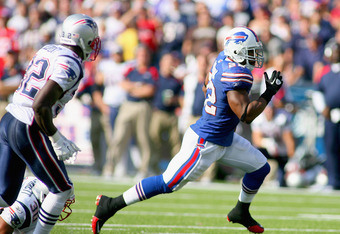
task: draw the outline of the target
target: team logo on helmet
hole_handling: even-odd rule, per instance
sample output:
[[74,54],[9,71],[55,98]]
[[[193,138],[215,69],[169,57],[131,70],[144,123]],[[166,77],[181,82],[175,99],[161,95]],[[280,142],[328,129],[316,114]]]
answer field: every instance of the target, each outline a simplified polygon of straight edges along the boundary
[[228,36],[225,38],[226,42],[226,45],[230,43],[232,41],[238,44],[245,42],[248,38],[248,35],[246,33],[242,32],[237,32],[239,33],[236,33],[230,36]]
[[90,19],[85,18],[87,19],[82,19],[75,22],[74,25],[80,24],[84,25],[83,24],[88,26],[93,30],[95,30],[97,27],[96,23],[94,21]]

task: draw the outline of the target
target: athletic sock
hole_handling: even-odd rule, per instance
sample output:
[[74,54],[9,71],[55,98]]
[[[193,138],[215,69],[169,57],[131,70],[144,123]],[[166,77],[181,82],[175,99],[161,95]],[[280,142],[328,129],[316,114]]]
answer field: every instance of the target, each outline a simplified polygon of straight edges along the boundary
[[166,193],[171,193],[172,191],[164,182],[162,174],[157,176],[154,176],[146,178],[137,183],[137,184],[129,189],[125,192],[123,193],[123,197],[126,204],[130,205],[134,203],[148,199],[159,194]]
[[51,231],[55,224],[58,220],[59,216],[63,209],[65,205],[66,200],[69,198],[71,190],[67,190],[67,191],[55,194],[50,192],[46,197],[44,201],[41,206],[39,213],[39,218],[36,227],[33,234],[48,233]]
[[251,203],[263,182],[270,170],[270,166],[267,162],[264,166],[257,170],[251,173],[246,173],[242,181],[242,188],[239,197],[239,201],[247,203]]

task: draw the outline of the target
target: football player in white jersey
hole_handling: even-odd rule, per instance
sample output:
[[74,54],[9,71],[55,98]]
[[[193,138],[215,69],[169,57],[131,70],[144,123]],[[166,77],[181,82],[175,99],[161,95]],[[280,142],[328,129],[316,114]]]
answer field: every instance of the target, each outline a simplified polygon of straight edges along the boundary
[[82,62],[94,60],[98,54],[101,46],[101,42],[98,33],[98,26],[92,18],[83,14],[75,14],[67,17],[63,23],[60,38],[60,44],[54,44],[46,45],[37,52],[28,65],[24,78],[13,96],[13,102],[6,107],[7,112],[1,120],[0,125],[0,207],[6,207],[12,205],[17,198],[23,179],[26,166],[30,168],[34,175],[48,187],[49,193],[40,206],[39,217],[34,233],[50,233],[73,189],[73,185],[68,175],[63,161],[71,159],[81,150],[71,141],[61,134],[53,123],[53,120],[74,95],[83,76]]
[[[11,207],[0,208],[0,233],[33,233],[35,227],[37,223],[39,212],[40,207],[45,198],[49,192],[48,188],[40,181],[36,178],[31,176],[26,178],[23,183],[17,199]],[[75,196],[73,192],[70,197],[66,202],[63,210],[58,220],[61,221],[65,220],[72,212],[70,205],[75,202]]]
[[240,121],[250,124],[263,110],[282,85],[282,77],[279,72],[273,71],[270,80],[265,72],[266,90],[257,100],[250,101],[248,96],[253,83],[253,77],[251,71],[255,67],[263,67],[263,51],[262,44],[255,33],[247,27],[236,27],[225,37],[224,49],[217,57],[206,80],[203,90],[206,96],[201,118],[187,129],[183,138],[181,149],[173,158],[163,174],[144,179],[118,197],[113,198],[102,195],[98,195],[96,203],[97,207],[92,222],[92,231],[97,234],[105,222],[119,210],[134,203],[145,200],[162,193],[170,193],[178,190],[190,181],[197,180],[211,164],[217,161],[241,169],[246,172],[242,182],[242,187],[236,207],[228,214],[228,221],[241,224],[254,233],[262,233],[265,229],[250,216],[249,206],[270,169],[265,156],[245,139],[235,132],[236,127]]

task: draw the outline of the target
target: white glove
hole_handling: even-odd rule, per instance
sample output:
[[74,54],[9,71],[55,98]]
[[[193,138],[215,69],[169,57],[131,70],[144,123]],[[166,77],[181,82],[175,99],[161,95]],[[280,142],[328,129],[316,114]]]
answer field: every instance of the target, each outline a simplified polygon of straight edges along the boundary
[[52,141],[51,142],[58,159],[63,161],[68,160],[72,162],[73,160],[73,163],[77,154],[80,150],[73,142],[69,140],[65,137],[58,131],[53,135],[48,138]]

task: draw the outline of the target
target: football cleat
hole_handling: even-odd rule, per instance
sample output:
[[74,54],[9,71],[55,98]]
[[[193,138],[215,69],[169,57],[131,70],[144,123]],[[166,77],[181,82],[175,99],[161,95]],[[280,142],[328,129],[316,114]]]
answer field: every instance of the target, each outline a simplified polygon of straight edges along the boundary
[[252,218],[250,214],[248,209],[240,209],[239,203],[242,204],[248,204],[239,202],[237,206],[230,211],[227,217],[227,220],[230,222],[234,223],[238,223],[246,227],[248,230],[249,231],[253,233],[262,233],[264,232],[264,228],[256,221]]
[[102,227],[107,219],[103,221],[103,217],[105,217],[105,213],[107,213],[106,209],[102,205],[99,205],[101,201],[104,203],[104,201],[107,197],[102,195],[98,195],[96,198],[96,206],[97,206],[95,214],[92,219],[91,221],[92,223],[92,230],[94,234],[99,234]]
[[105,222],[117,212],[120,208],[117,208],[116,199],[111,198],[104,195],[98,195],[96,199],[96,205],[97,207],[94,215],[91,221],[92,223],[92,230],[94,234],[96,234],[100,233],[100,231]]
[[95,234],[99,234],[100,232],[101,227],[103,226],[104,222],[103,223],[101,219],[100,221],[97,217],[93,216],[92,220],[91,218],[92,228],[92,232]]

